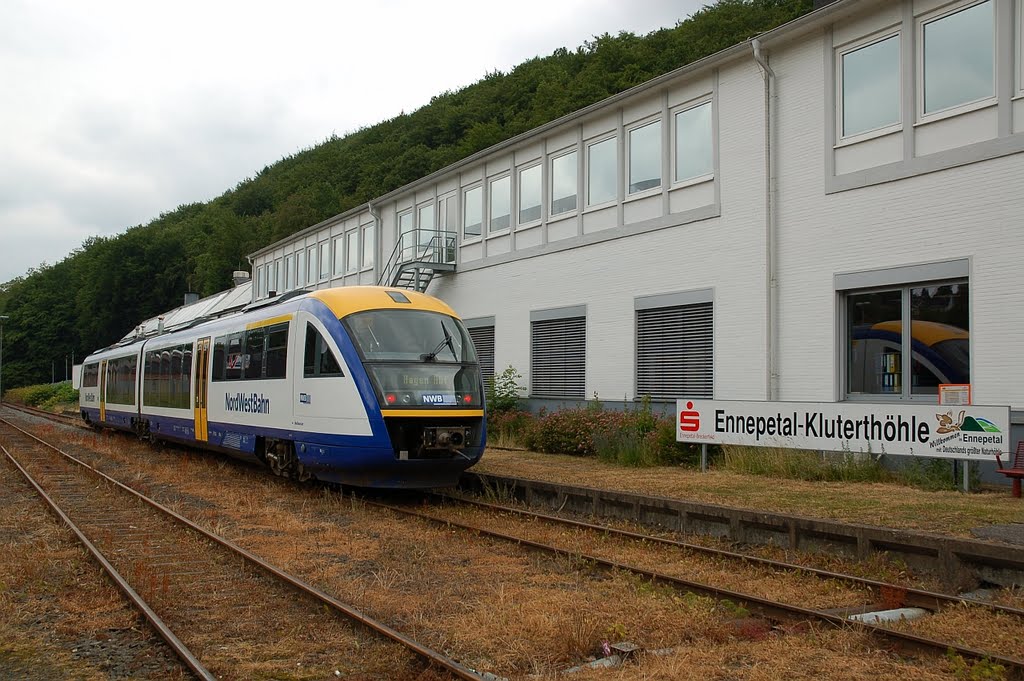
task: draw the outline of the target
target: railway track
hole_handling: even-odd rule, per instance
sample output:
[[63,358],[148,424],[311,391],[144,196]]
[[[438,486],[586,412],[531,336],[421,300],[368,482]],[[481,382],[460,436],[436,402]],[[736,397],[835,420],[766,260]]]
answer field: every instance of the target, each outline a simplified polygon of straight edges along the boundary
[[779,570],[811,575],[820,579],[844,582],[870,591],[878,602],[883,602],[894,607],[915,607],[935,611],[966,604],[995,613],[1002,613],[1024,618],[1024,609],[964,597],[956,595],[932,591],[831,571],[673,539],[641,532],[624,530],[604,524],[592,523],[500,504],[486,502],[466,497],[436,494],[435,498],[495,512],[510,514],[561,526],[597,532],[606,535],[657,545],[675,548],[691,554],[696,554]]
[[87,427],[79,416],[62,413],[51,412],[26,405],[16,404],[7,402],[0,404],[0,406],[61,423],[83,429]]
[[[460,522],[434,513],[391,504],[363,500],[369,504],[400,514],[455,528],[478,535],[512,543],[549,554],[580,560],[607,569],[629,572],[642,578],[688,592],[738,604],[774,622],[814,622],[837,628],[852,629],[865,633],[887,646],[940,656],[952,653],[970,660],[1002,665],[1012,678],[1024,678],[1024,659],[867,622],[849,620],[846,615],[850,612],[884,609],[873,603],[857,608],[820,609],[791,604],[690,579],[686,579],[576,549],[532,539],[527,532],[513,534],[503,531],[496,531],[475,523]],[[673,541],[653,536],[565,519],[515,508],[444,496],[443,501],[470,505],[497,513],[512,513],[535,522],[556,524],[605,536],[614,535],[620,538],[652,545],[658,544],[714,556],[721,559],[757,564],[775,571],[788,571],[851,584],[875,594],[890,607],[911,605],[933,611],[965,602],[957,597],[826,571]],[[998,613],[1019,618],[1024,617],[1023,610],[971,600],[973,605],[989,613]]]
[[[493,531],[475,524],[454,522],[450,519],[385,504],[391,510],[421,517],[431,522],[542,551],[568,557],[575,563],[581,559],[593,565],[625,571],[685,591],[739,604],[772,622],[820,622],[836,628],[856,630],[870,634],[884,647],[895,647],[944,654],[950,651],[965,658],[1003,665],[1014,677],[1024,677],[1024,661],[1010,655],[997,654],[983,646],[971,647],[883,627],[848,621],[839,610],[792,606],[736,589],[723,588],[692,579],[685,579],[616,560],[533,539],[526,534]],[[700,554],[720,560],[757,566],[770,571],[799,573],[830,581],[843,581],[892,607],[903,605],[938,611],[965,602],[958,597],[830,572],[667,539],[528,511],[521,508],[491,504],[458,498],[457,503],[495,513],[514,514],[535,523],[556,523],[573,531],[590,532],[597,536],[613,536],[638,543],[642,546],[659,546],[685,554]],[[1019,609],[976,602],[971,605],[997,616],[1020,618],[1024,613]],[[444,503],[449,504],[454,500],[446,498]]]
[[[247,664],[256,659],[263,663],[279,654],[276,647],[282,640],[299,638],[300,658],[280,659],[281,673],[292,673],[296,667],[325,670],[324,675],[369,674],[376,678],[406,678],[416,668],[430,668],[450,678],[480,679],[477,673],[270,564],[250,552],[206,530],[190,520],[0,417],[0,430],[10,445],[0,449],[102,566],[114,582],[196,677],[204,679],[248,677]],[[376,646],[396,646],[405,652],[367,655]],[[370,658],[383,660],[377,667],[368,668]],[[325,609],[341,617],[323,617]],[[343,652],[359,650],[358,659]]]

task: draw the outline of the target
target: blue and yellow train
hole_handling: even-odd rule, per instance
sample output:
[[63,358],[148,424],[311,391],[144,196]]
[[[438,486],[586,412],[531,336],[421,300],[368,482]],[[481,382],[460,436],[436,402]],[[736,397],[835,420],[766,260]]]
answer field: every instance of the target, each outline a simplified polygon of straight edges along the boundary
[[185,328],[127,342],[95,352],[83,362],[80,404],[82,418],[92,425],[133,431],[144,437],[187,443],[266,463],[275,474],[303,480],[313,478],[357,486],[392,488],[421,488],[453,485],[461,473],[479,460],[485,445],[484,395],[479,364],[468,332],[456,314],[442,301],[420,293],[382,287],[345,287],[282,296],[224,317],[194,323]]

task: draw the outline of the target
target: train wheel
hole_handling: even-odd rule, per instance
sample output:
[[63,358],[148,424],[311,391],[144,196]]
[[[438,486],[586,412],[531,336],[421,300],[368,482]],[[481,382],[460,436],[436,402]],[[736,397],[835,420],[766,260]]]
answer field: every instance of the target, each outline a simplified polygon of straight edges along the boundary
[[265,460],[274,474],[279,476],[296,479],[301,482],[311,479],[312,475],[306,471],[296,456],[293,442],[284,440],[267,440],[265,447]]

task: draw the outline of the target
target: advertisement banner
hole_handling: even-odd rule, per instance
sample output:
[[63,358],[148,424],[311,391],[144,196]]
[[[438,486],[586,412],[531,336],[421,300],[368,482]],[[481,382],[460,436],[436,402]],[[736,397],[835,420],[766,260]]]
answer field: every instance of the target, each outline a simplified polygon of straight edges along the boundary
[[833,403],[813,403],[677,399],[677,441],[707,444],[728,444],[931,457],[957,459],[995,460],[996,454],[1002,456],[1011,449],[1009,407],[876,404],[843,402]]

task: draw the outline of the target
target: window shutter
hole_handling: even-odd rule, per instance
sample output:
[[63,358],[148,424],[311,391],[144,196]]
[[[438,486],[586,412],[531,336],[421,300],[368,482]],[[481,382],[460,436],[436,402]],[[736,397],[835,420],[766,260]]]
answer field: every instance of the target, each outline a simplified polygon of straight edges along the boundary
[[586,317],[569,318],[537,321],[531,322],[531,396],[585,399],[585,373]]
[[486,390],[494,376],[495,350],[495,326],[482,326],[468,329],[472,341],[479,361],[484,384]]
[[713,398],[713,304],[709,302],[683,306],[637,310],[637,396],[647,395],[654,399],[674,399],[682,397]]

